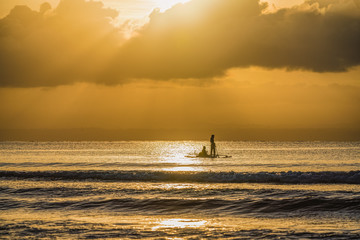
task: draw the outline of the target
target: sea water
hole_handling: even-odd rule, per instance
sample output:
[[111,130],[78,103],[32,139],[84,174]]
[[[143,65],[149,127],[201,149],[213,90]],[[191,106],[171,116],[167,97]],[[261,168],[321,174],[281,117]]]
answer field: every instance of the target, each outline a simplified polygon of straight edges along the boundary
[[360,239],[360,142],[217,142],[217,149],[220,154],[233,156],[229,158],[189,158],[210,143],[189,141],[177,142],[136,142],[0,142],[0,238],[7,239],[191,239],[255,239],[260,238],[293,239],[297,238],[308,239]]

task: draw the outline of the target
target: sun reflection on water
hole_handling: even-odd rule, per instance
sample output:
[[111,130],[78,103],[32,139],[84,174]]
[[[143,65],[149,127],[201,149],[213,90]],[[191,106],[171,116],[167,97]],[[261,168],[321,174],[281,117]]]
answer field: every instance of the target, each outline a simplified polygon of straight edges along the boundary
[[163,171],[178,172],[187,172],[192,171],[190,172],[197,171],[204,171],[204,168],[200,167],[192,167],[186,166],[182,166],[180,167],[176,167],[166,168],[162,168]]
[[182,142],[176,142],[162,145],[158,150],[160,154],[159,162],[166,164],[174,164],[178,166],[162,168],[161,170],[166,171],[204,171],[205,169],[201,166],[203,163],[202,159],[186,157],[196,151],[197,147],[191,144]]
[[156,226],[151,229],[155,230],[163,228],[199,228],[205,225],[207,221],[203,220],[187,219],[167,219],[160,222],[159,222],[157,226]]

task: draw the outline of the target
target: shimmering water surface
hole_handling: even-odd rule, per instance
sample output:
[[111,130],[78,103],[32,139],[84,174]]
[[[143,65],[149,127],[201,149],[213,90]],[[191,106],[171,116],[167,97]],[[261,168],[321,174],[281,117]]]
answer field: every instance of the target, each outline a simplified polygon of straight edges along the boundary
[[272,238],[281,239],[297,238],[308,239],[328,238],[339,239],[360,238],[360,142],[217,142],[219,153],[233,156],[229,158],[206,159],[190,157],[208,142],[181,142],[0,142],[0,238],[19,239],[47,238],[66,239],[104,238],[113,239],[201,239],[205,238],[240,239]]

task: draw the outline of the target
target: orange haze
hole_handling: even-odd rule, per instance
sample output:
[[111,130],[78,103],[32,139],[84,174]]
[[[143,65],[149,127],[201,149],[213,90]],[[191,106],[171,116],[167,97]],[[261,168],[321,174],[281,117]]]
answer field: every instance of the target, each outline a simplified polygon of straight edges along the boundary
[[[162,1],[117,1],[53,0],[48,2],[19,0],[0,2],[0,130],[1,140],[112,140],[135,139],[207,139],[209,134],[214,133],[221,139],[232,140],[359,140],[360,118],[360,2],[356,0],[326,0],[290,1],[220,0],[171,1],[179,4],[172,7]],[[157,5],[161,9],[152,11]],[[26,5],[14,7],[18,3]]]

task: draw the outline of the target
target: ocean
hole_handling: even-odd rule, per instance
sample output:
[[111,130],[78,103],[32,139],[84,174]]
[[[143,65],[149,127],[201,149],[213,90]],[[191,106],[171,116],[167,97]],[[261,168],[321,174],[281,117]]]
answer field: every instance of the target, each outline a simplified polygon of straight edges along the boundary
[[154,141],[148,142],[135,141],[131,142],[0,142],[0,239],[7,239],[360,239],[360,142],[217,142],[218,153],[233,157],[212,159],[188,157],[201,150],[203,145],[209,146],[209,142],[183,141]]

